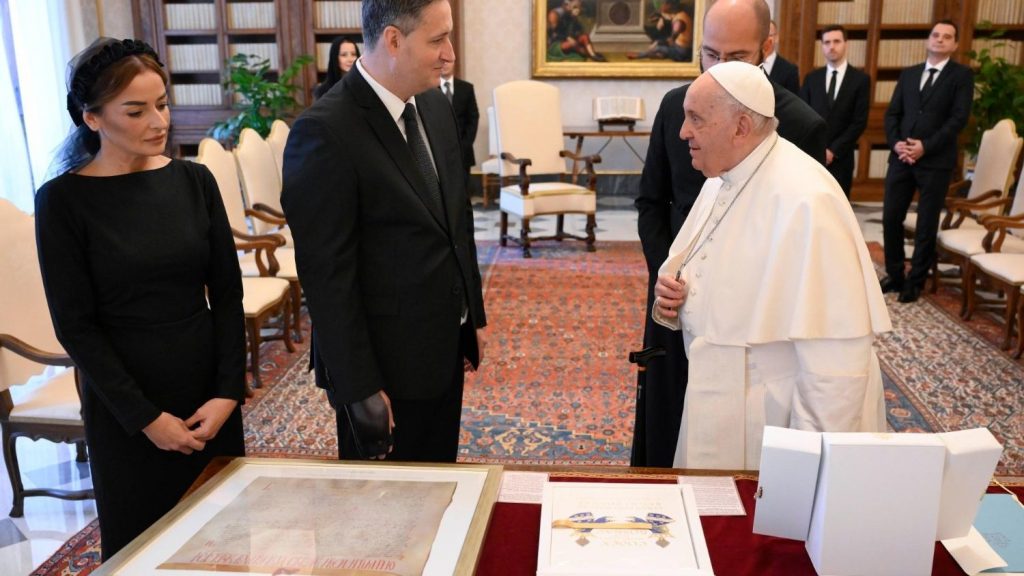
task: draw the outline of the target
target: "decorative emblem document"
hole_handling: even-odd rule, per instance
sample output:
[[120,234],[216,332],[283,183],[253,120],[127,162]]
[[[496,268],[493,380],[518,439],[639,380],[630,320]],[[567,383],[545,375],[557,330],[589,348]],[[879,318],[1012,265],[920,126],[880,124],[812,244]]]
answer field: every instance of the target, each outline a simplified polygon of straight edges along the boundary
[[296,478],[261,476],[256,478],[159,567],[164,570],[205,570],[235,572],[255,572],[301,574],[352,576],[365,574],[407,576],[422,574],[443,516],[456,488],[456,482],[433,482],[321,478]]

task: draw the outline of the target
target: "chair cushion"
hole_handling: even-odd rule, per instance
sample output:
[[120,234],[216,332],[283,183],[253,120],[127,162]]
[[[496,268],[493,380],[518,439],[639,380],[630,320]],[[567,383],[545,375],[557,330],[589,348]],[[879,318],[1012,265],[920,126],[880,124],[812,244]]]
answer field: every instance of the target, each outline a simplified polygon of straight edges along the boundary
[[506,186],[501,188],[500,202],[500,210],[521,217],[531,217],[536,215],[566,213],[580,213],[591,214],[596,212],[596,194],[592,191],[585,187],[561,182],[544,182],[530,185],[529,193],[524,198],[518,185]]
[[1004,282],[1017,285],[1024,284],[1024,254],[1016,253],[1000,253],[985,253],[972,256],[971,261],[976,268]]
[[82,423],[80,399],[75,386],[74,370],[70,368],[56,367],[50,366],[42,373],[29,379],[23,384],[13,386],[9,389],[14,405],[9,418],[10,422],[71,424]]
[[283,278],[269,277],[243,277],[243,307],[246,317],[257,317],[279,303],[289,290],[289,282]]
[[[984,228],[979,229],[971,228],[956,228],[958,229],[941,230],[938,234],[938,245],[945,249],[962,256],[971,256],[985,252],[982,242],[987,232]],[[1008,253],[1024,253],[1024,240],[1008,235],[1002,245],[1001,252]]]
[[[280,266],[277,277],[289,280],[297,279],[297,274],[294,250],[285,248],[279,248],[274,252]],[[239,259],[240,266],[243,277],[259,277],[259,271],[255,259],[255,252],[240,254]]]

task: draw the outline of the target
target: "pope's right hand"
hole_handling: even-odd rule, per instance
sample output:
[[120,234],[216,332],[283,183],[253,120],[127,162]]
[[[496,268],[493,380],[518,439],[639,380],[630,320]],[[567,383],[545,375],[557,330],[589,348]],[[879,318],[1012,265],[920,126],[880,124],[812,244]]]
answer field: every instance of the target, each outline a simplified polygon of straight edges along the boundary
[[163,450],[180,452],[187,455],[205,449],[205,442],[196,438],[188,428],[183,420],[163,411],[157,418],[142,430],[152,443]]
[[678,310],[685,302],[686,297],[685,282],[677,279],[671,275],[659,275],[655,284],[654,291],[656,298],[655,305],[658,309],[658,313],[665,318],[676,318],[678,315]]

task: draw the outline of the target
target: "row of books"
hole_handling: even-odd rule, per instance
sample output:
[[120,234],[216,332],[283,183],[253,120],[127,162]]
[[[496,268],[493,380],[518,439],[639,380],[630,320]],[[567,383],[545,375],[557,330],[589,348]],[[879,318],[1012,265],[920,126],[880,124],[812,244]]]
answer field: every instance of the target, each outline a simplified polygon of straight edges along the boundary
[[[851,39],[846,42],[847,48],[847,59],[852,66],[859,68],[865,68],[867,41],[862,39]],[[822,51],[819,49],[815,51],[815,58],[814,67],[820,67],[825,66],[826,62]]]
[[[856,25],[867,24],[869,20],[869,0],[839,0],[837,1],[823,1],[817,3],[817,22],[821,25],[839,24],[850,25]],[[902,3],[902,0],[897,3]]]
[[988,49],[990,54],[994,58],[1001,58],[1010,63],[1018,63],[1021,61],[1022,49],[1024,42],[1004,39],[978,38],[974,38],[972,45],[972,49],[979,53],[984,49]]
[[276,27],[276,2],[238,2],[227,4],[228,26],[233,29],[268,29]]
[[223,104],[223,96],[222,87],[218,84],[171,84],[171,90],[172,104],[180,106],[219,106]]
[[868,177],[874,179],[881,179],[885,178],[888,166],[888,162],[890,151],[885,147],[880,149],[873,149],[870,151]]
[[[318,72],[326,72],[328,66],[330,49],[331,43],[316,43],[316,64]],[[363,53],[363,45],[360,41],[357,45],[360,53]]]
[[903,68],[924,61],[926,57],[926,39],[898,39],[880,40],[878,46],[877,66],[884,68]]
[[875,80],[874,96],[873,101],[877,104],[887,104],[891,101],[897,82],[896,80]]
[[933,21],[934,0],[902,0],[894,1],[890,0],[882,3],[882,14],[881,21],[885,24],[929,24]]
[[165,4],[165,27],[169,30],[216,30],[216,6],[212,3],[207,4]]
[[976,22],[981,22],[988,21],[993,23],[1012,24],[1024,24],[1024,0],[978,0]]
[[349,0],[314,0],[315,13],[314,26],[318,28],[361,28],[361,2]]
[[[220,57],[218,44],[192,44],[186,45],[172,44],[167,47],[167,58],[170,71],[174,73],[220,71],[224,60]],[[278,69],[279,57],[279,51],[276,43],[236,43],[228,45],[231,57],[237,54],[251,54],[269,61],[271,69]]]

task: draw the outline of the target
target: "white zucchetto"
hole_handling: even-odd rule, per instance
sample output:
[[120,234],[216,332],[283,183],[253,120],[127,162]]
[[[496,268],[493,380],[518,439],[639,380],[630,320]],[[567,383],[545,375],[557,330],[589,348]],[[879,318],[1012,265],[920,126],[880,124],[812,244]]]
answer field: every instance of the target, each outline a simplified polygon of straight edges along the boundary
[[774,90],[770,81],[762,68],[740,61],[730,61],[717,64],[706,71],[731,95],[742,104],[751,110],[766,117],[775,117],[775,101]]

